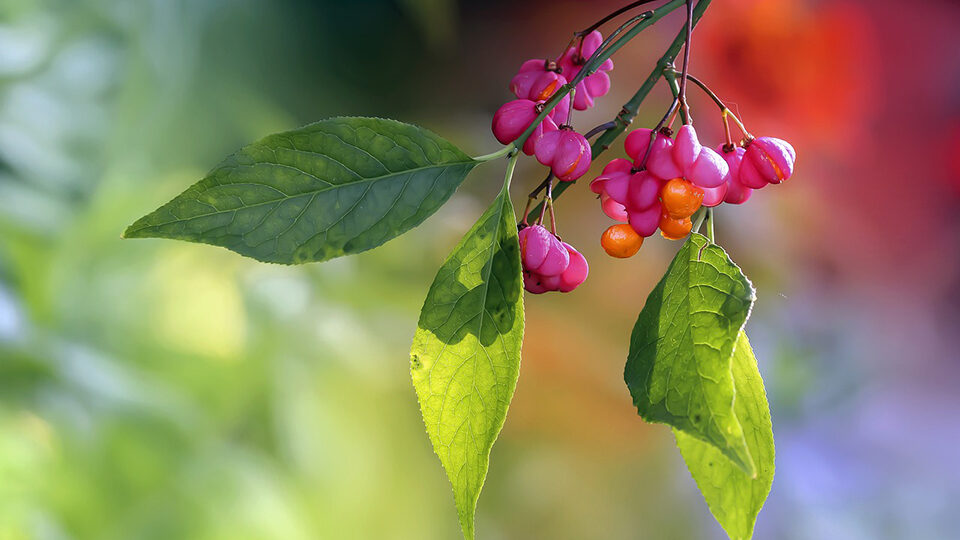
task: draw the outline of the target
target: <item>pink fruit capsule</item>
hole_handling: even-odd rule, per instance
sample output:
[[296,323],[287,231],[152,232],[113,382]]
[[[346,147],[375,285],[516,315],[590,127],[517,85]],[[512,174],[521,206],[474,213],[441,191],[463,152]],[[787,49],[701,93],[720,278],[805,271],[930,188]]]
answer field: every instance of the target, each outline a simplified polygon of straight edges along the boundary
[[747,201],[750,197],[753,190],[745,186],[735,177],[731,177],[727,185],[727,190],[723,201],[732,204],[741,204]]
[[546,256],[543,262],[538,268],[529,268],[535,271],[545,278],[551,276],[556,276],[562,273],[566,269],[569,264],[569,254],[560,241],[551,233]]
[[648,171],[641,171],[631,176],[627,202],[631,210],[637,211],[647,209],[657,202],[659,192],[663,182],[657,177]]
[[791,144],[781,139],[770,137],[760,137],[750,142],[746,150],[741,174],[746,176],[740,180],[749,187],[754,187],[762,182],[778,184],[788,179],[793,173],[796,154]]
[[613,220],[621,222],[628,222],[628,217],[626,207],[622,204],[613,199],[606,193],[601,193],[601,207],[604,213]]
[[548,73],[547,69],[548,60],[540,59],[531,59],[524,62],[519,69],[517,74],[514,76],[509,85],[510,90],[520,99],[530,99],[531,88],[540,77],[546,73]]
[[526,155],[534,155],[536,146],[546,133],[556,132],[559,128],[553,117],[552,118],[549,114],[533,131],[524,143],[522,150]]
[[673,159],[682,172],[684,176],[689,176],[692,168],[694,164],[701,152],[702,146],[698,139],[697,133],[692,125],[684,125],[678,130],[673,147]]
[[728,189],[728,184],[723,182],[720,186],[712,188],[700,188],[703,192],[702,206],[709,207],[713,207],[717,206],[723,202]]
[[[537,102],[543,102],[549,100],[567,81],[563,76],[553,72],[546,72],[537,79],[531,87],[528,99]],[[566,107],[557,107],[550,113],[555,113],[558,108],[563,109],[569,107],[569,98],[567,98]]]
[[528,271],[523,271],[523,282],[525,290],[533,294],[542,294],[549,291],[549,289],[543,285],[541,277],[536,273]]
[[[590,190],[597,194],[601,194],[605,192],[609,193],[607,185],[610,179],[619,176],[628,176],[633,165],[629,160],[617,158],[611,161],[605,166],[601,174],[590,183]],[[622,204],[626,196],[624,191],[621,198],[614,198]],[[615,191],[619,188],[615,187]]]
[[[672,158],[673,140],[658,132],[646,164],[646,169],[660,178],[674,178],[683,176],[682,172]],[[634,161],[638,169],[642,162],[650,144],[651,129],[638,129],[631,132],[625,140],[625,148],[628,154]]]
[[714,188],[723,184],[725,179],[729,173],[729,167],[720,154],[710,148],[702,147],[699,155],[686,176],[689,181],[702,188]]
[[568,267],[560,276],[559,290],[564,293],[572,291],[585,281],[589,273],[589,266],[584,256],[569,244],[563,243],[568,252],[570,260]]
[[540,275],[540,282],[544,288],[548,291],[559,291],[561,284],[561,274],[550,276]]
[[524,269],[529,270],[535,270],[541,266],[545,260],[550,246],[550,242],[554,237],[546,228],[540,225],[531,225],[520,230],[518,234],[522,264]]
[[[610,81],[607,72],[613,69],[613,60],[607,59],[595,72],[577,84],[573,106],[578,110],[584,110],[594,105],[595,98],[605,95],[610,90]],[[600,46],[604,40],[600,31],[594,31],[583,38],[582,42],[569,48],[560,59],[559,64],[565,77],[570,81],[578,74],[586,62]]]
[[649,237],[655,233],[659,225],[660,217],[662,208],[660,203],[657,202],[647,209],[636,211],[628,211],[629,217],[629,224],[638,234],[644,237]]
[[564,129],[544,134],[536,144],[535,153],[537,160],[544,165],[549,166],[556,177],[562,181],[572,181],[582,177],[590,167],[591,159],[591,149],[588,141],[579,133],[570,129]]
[[745,149],[741,147],[733,147],[729,152],[724,149],[724,145],[720,144],[716,150],[728,165],[729,171],[726,182],[727,189],[724,198],[724,202],[735,204],[741,204],[747,201],[752,193],[752,189],[743,185],[740,180],[740,168],[745,153]]
[[510,82],[510,90],[520,99],[527,99],[533,101],[543,101],[550,98],[559,87],[566,83],[566,78],[562,82],[558,82],[562,76],[555,70],[548,69],[550,65],[549,60],[539,59],[532,59],[523,63],[518,72]]
[[[532,101],[524,99],[519,99],[508,102],[499,108],[494,115],[492,123],[492,130],[497,140],[503,144],[507,144],[516,140],[539,115],[537,104]],[[557,125],[551,117],[547,116],[536,128],[524,144],[523,152],[531,156],[534,152],[536,142],[546,133],[557,130]]]

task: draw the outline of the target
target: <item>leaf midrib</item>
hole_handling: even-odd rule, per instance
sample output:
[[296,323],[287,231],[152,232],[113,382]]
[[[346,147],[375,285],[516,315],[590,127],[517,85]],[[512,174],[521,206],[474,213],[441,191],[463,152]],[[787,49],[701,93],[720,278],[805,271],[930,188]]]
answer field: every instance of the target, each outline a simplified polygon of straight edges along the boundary
[[[495,247],[500,241],[500,235],[503,224],[503,217],[505,202],[503,193],[498,196],[499,202],[499,206],[496,216],[496,229],[493,241],[487,251],[491,253],[487,261],[484,266],[483,274],[483,290],[482,299],[486,300],[489,290],[490,277],[492,273],[493,259],[492,253]],[[481,310],[475,315],[466,321],[455,330],[454,334],[469,324],[469,321],[475,317],[479,316],[479,320],[477,332],[478,337],[476,346],[474,347],[473,357],[478,357],[478,349],[482,348],[479,337],[482,330],[483,320],[483,316],[486,311],[486,302],[484,301]],[[448,391],[456,373],[468,361],[465,359],[455,371],[447,385],[444,391],[444,398],[438,411],[437,432],[439,439],[440,425]],[[443,356],[449,343],[445,342],[443,347],[437,356],[438,361]],[[451,310],[451,313],[445,321],[438,327],[442,327],[452,317],[454,310]],[[428,371],[428,381],[432,376],[433,368],[436,364]],[[503,335],[498,328],[498,334],[502,339]],[[492,359],[488,355],[487,355],[492,364]],[[494,377],[496,376],[494,369]]]
[[[435,164],[386,174],[369,178],[362,178],[339,184],[331,185],[325,188],[306,191],[295,195],[286,195],[276,199],[250,204],[244,204],[240,207],[229,210],[219,210],[212,212],[155,224],[148,224],[136,229],[130,228],[124,236],[148,229],[222,214],[233,213],[244,210],[272,204],[281,204],[285,202],[306,196],[315,196],[322,193],[366,182],[371,184],[405,174],[411,174],[441,168],[445,168],[460,165],[470,165],[475,166],[477,162],[469,158],[469,161],[459,161],[441,164]],[[284,164],[268,162],[256,162],[250,165],[240,164],[232,166],[250,166],[260,164],[276,166],[285,166]],[[266,184],[250,182],[243,183],[270,188],[279,191],[275,188]],[[209,188],[225,186],[233,184],[218,184]],[[309,176],[322,180],[311,174],[301,171]],[[195,197],[193,198],[199,202],[211,206]]]

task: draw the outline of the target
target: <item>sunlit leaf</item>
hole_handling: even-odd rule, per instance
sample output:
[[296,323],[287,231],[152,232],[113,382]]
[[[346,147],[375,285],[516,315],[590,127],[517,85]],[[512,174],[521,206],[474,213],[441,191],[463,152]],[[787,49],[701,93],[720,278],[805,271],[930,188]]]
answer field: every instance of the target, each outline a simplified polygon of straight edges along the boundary
[[321,121],[292,131],[271,135],[234,153],[198,183],[152,213],[133,223],[123,235],[128,238],[171,238],[221,246],[261,261],[289,264],[321,261],[374,248],[418,225],[443,205],[477,163],[449,142],[422,128],[387,119],[344,117]]
[[714,516],[732,540],[745,540],[751,538],[757,516],[771,488],[774,474],[774,442],[769,408],[763,384],[752,349],[745,333],[741,330],[733,356],[732,369],[736,395],[734,411],[744,430],[744,436],[757,470],[756,476],[752,477],[737,467],[721,454],[717,448],[675,429],[677,443],[690,471]]
[[520,259],[513,207],[505,188],[446,260],[435,278],[425,301],[411,351],[411,371],[427,432],[452,485],[461,525],[465,538],[473,538],[475,507],[487,472],[490,450],[503,424],[517,381],[524,324]]
[[647,421],[667,424],[687,434],[713,445],[744,471],[752,475],[756,472],[741,426],[734,411],[734,384],[731,372],[731,358],[737,337],[749,314],[754,298],[753,286],[722,249],[695,232],[680,249],[663,278],[650,294],[633,330],[625,375],[625,379],[640,414]]

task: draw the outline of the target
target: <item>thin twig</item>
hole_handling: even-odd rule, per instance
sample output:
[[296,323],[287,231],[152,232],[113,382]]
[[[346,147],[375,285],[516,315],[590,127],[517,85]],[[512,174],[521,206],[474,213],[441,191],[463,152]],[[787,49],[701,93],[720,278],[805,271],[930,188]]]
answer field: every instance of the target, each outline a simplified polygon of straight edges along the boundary
[[610,20],[628,11],[641,5],[653,2],[654,0],[638,0],[628,5],[618,9],[604,17],[590,26],[584,29],[574,33],[574,38],[585,37],[598,28]]
[[685,114],[684,120],[685,124],[690,122],[689,108],[686,97],[686,83],[688,79],[688,73],[693,25],[693,0],[686,0],[686,42],[684,48],[684,53],[682,69],[682,75],[680,83],[679,98],[681,105]]

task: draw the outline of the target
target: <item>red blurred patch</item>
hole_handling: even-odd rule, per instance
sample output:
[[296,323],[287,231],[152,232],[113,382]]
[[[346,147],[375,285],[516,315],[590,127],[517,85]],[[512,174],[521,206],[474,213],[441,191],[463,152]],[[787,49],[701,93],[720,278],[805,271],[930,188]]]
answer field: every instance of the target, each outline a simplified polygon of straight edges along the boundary
[[875,79],[876,51],[872,29],[864,7],[844,1],[810,4],[797,0],[728,0],[712,9],[699,30],[693,52],[696,58],[695,71],[703,73],[710,83],[743,103],[748,128],[758,135],[764,133],[768,127],[789,126],[790,136],[811,140],[828,138],[846,145],[854,143],[864,126],[862,122],[850,121],[867,115],[878,106],[878,98],[869,91]]

